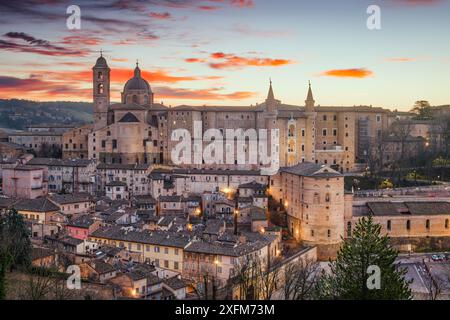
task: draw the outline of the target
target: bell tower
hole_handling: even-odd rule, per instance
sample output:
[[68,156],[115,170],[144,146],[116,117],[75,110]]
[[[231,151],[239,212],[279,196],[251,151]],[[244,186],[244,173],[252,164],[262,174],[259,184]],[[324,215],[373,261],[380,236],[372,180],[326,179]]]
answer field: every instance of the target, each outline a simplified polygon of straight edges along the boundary
[[97,130],[106,126],[107,124],[108,111],[110,103],[110,69],[107,64],[106,59],[101,55],[97,60],[95,66],[92,68],[93,72],[93,101],[94,105],[93,109],[94,117],[94,130]]

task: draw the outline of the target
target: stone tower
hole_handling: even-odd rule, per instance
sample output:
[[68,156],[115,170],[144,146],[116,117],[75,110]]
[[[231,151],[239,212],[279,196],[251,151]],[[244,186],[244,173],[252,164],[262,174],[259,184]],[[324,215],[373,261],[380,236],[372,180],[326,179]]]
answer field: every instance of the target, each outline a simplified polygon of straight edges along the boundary
[[315,111],[315,102],[312,91],[311,86],[310,82],[307,95],[307,99],[305,101],[306,130],[305,155],[307,161],[311,162],[315,162],[315,156],[316,142],[315,144],[316,136],[316,120],[317,114]]
[[307,113],[311,113],[315,112],[315,100],[314,100],[312,91],[311,87],[311,83],[309,81],[309,86],[308,91],[307,98],[305,101],[305,110]]
[[[270,83],[267,97],[265,103],[265,108],[264,112],[259,113],[262,119],[263,127],[261,128],[268,130],[267,135],[267,140],[263,141],[262,137],[259,137],[260,143],[267,145],[267,149],[270,155],[271,155],[275,152],[281,153],[280,141],[281,143],[280,136],[277,119],[278,113],[278,108],[281,102],[275,98],[274,92],[272,86],[272,82],[270,79]],[[275,161],[279,166],[279,157],[276,157],[276,159],[272,159],[272,166],[275,165]]]
[[272,82],[270,79],[270,84],[267,98],[266,99],[266,110],[269,116],[276,116],[277,111],[277,107],[279,103],[279,101],[275,99],[275,98],[272,86]]
[[93,72],[93,99],[94,105],[93,109],[94,115],[94,130],[101,129],[107,125],[107,121],[108,111],[110,103],[110,69],[107,64],[106,59],[101,55],[97,60],[95,66],[92,68]]

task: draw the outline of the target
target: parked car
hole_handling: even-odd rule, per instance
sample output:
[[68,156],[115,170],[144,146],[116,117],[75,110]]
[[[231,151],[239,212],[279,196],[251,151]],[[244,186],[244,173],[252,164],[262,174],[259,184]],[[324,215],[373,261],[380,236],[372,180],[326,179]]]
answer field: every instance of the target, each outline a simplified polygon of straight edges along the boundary
[[433,254],[431,257],[432,260],[435,261],[442,261],[446,259],[446,256],[443,254]]

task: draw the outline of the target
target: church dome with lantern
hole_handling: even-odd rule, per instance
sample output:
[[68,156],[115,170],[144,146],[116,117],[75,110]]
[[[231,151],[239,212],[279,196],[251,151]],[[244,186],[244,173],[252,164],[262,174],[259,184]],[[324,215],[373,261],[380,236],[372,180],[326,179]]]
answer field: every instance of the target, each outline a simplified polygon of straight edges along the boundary
[[126,104],[130,104],[132,103],[142,105],[151,105],[153,101],[153,94],[151,88],[149,84],[146,80],[142,78],[140,68],[137,62],[134,72],[134,76],[126,82],[122,95],[122,103]]

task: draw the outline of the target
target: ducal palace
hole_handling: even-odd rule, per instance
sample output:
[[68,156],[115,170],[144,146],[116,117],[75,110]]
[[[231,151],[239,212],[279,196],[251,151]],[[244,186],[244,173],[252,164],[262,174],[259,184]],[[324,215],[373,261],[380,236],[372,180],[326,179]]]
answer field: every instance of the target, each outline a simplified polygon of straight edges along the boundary
[[[139,66],[135,68],[133,78],[127,81],[121,94],[121,103],[110,105],[110,70],[104,57],[99,57],[93,69],[94,129],[89,136],[88,156],[104,163],[137,164],[171,164],[171,151],[177,142],[171,140],[171,131],[182,128],[186,129],[194,136],[193,127],[194,121],[201,121],[203,131],[213,128],[223,132],[227,129],[275,129],[279,129],[279,166],[293,166],[299,163],[306,162],[325,164],[342,173],[352,171],[361,166],[374,138],[379,137],[388,124],[387,110],[365,106],[346,107],[316,106],[310,84],[304,106],[287,105],[277,100],[271,83],[265,101],[255,106],[190,106],[184,105],[170,108],[155,102],[154,95],[148,82],[142,78]],[[216,163],[213,169],[258,169],[258,164],[249,165]],[[224,152],[229,151],[230,146],[225,146]]]

